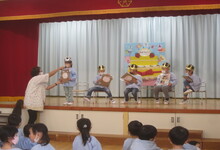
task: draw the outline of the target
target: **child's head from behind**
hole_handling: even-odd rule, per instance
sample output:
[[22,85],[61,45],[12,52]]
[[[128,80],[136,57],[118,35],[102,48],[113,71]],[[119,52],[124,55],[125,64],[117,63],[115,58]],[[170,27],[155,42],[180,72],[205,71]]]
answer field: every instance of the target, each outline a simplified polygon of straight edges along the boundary
[[18,128],[20,125],[21,121],[21,117],[19,115],[15,114],[10,114],[8,118],[8,125],[13,126]]
[[91,121],[89,119],[85,118],[82,118],[78,120],[77,123],[78,130],[80,131],[82,137],[83,143],[83,145],[86,145],[87,141],[90,139],[90,135],[89,133],[91,129]]
[[169,138],[173,145],[181,145],[185,144],[189,136],[189,133],[187,129],[183,127],[179,126],[177,126],[173,128],[169,131]]
[[134,136],[138,136],[139,134],[139,132],[141,128],[143,125],[142,123],[136,120],[132,121],[128,124],[128,130],[130,134],[130,135]]
[[30,127],[31,129],[33,125],[32,124],[28,124],[24,126],[23,131],[25,137],[29,137],[30,133]]
[[30,131],[29,137],[31,141],[42,145],[43,146],[47,145],[48,143],[49,145],[50,139],[48,134],[48,130],[46,126],[47,125],[45,125],[41,123],[36,123],[38,124],[34,124],[31,128],[30,126],[29,133]]
[[153,141],[155,138],[157,134],[157,130],[154,126],[150,125],[145,125],[141,127],[139,134],[139,139],[144,140],[149,140]]
[[23,106],[23,101],[24,100],[20,99],[16,102],[15,108],[16,107],[22,108]]
[[17,144],[19,139],[17,133],[18,133],[18,129],[17,128],[13,126],[8,126],[9,125],[5,126],[4,125],[1,129],[0,127],[0,139],[3,143],[4,146],[4,143],[11,143],[9,144],[13,145]]

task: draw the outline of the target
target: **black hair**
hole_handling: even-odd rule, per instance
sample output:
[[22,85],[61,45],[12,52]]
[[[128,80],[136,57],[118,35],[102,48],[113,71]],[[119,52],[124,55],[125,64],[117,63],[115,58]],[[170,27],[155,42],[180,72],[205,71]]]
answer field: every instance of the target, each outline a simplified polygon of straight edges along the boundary
[[8,142],[9,137],[10,138],[13,138],[16,134],[17,132],[18,134],[18,129],[16,127],[12,126],[9,126],[7,125],[0,128],[0,140],[4,143]]
[[37,67],[32,68],[31,73],[32,78],[33,77],[39,75],[41,68],[37,66]]
[[88,141],[92,140],[90,138],[90,132],[89,134],[91,127],[91,121],[89,119],[85,118],[82,118],[77,121],[77,126],[80,132],[82,137],[84,147],[86,145],[87,141]]
[[154,126],[150,125],[145,125],[141,127],[139,134],[139,139],[144,140],[151,140],[155,138],[157,134],[157,130]]
[[177,126],[173,128],[169,131],[169,137],[171,141],[174,145],[183,145],[187,140],[189,136],[189,132],[186,128],[179,126]]
[[29,137],[30,133],[30,128],[34,127],[33,126],[32,124],[28,124],[24,126],[23,131],[25,137]]
[[16,114],[10,114],[8,118],[8,125],[16,127],[20,125],[21,121],[21,116],[20,116]]
[[143,125],[142,123],[136,120],[132,121],[128,124],[128,130],[130,134],[134,136],[138,136],[139,134],[139,132],[141,128]]
[[40,140],[41,143],[38,144],[42,144],[40,145],[45,146],[50,143],[50,138],[48,134],[48,129],[46,125],[42,123],[37,123],[33,125],[30,129],[32,129],[32,131],[34,134],[35,135],[38,133],[36,132],[41,132],[42,134],[42,136]]
[[12,114],[16,114],[20,116],[21,116],[22,112],[23,104],[23,99],[22,101],[21,99],[17,101],[15,106],[12,112]]
[[196,144],[200,144],[200,142],[196,141],[191,141],[187,142],[191,145],[197,146],[196,145]]

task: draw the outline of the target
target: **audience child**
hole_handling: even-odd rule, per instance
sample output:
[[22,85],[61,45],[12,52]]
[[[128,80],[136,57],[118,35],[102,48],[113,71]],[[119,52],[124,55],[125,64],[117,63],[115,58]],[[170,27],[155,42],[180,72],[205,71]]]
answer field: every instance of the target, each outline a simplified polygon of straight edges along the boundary
[[187,141],[189,136],[189,132],[186,128],[179,126],[177,126],[173,128],[169,131],[169,138],[171,142],[172,146],[172,149],[170,150],[196,150],[196,148],[192,145],[188,144]]
[[15,147],[20,148],[24,150],[32,150],[30,149],[38,143],[31,142],[30,137],[29,139],[30,131],[29,132],[30,128],[34,125],[27,124],[23,129],[23,136],[21,136],[19,137],[19,141],[15,146]]
[[75,138],[72,145],[72,149],[75,150],[102,150],[101,144],[100,143],[95,137],[90,135],[91,125],[91,124],[90,120],[85,118],[82,118],[78,120],[77,123],[78,130],[80,131],[80,134],[77,136]]
[[145,125],[143,126],[142,126],[139,132],[139,136],[138,134],[139,139],[136,139],[131,146],[130,150],[162,150],[156,145],[155,140],[157,134],[157,130],[154,126],[150,125]]
[[21,99],[17,101],[15,107],[13,109],[12,114],[16,114],[21,117],[22,113],[23,103],[23,99],[22,101]]
[[48,134],[48,130],[46,126],[47,125],[45,125],[41,123],[36,123],[38,124],[34,124],[29,130],[30,132],[29,137],[31,141],[37,143],[31,150],[55,150],[53,146],[50,143],[50,139]]
[[16,127],[18,130],[18,134],[19,138],[21,136],[23,136],[23,129],[21,128],[19,128],[21,124],[21,120],[22,122],[21,117],[22,116],[15,114],[10,114],[8,118],[8,125],[11,126]]
[[128,130],[131,136],[131,138],[128,138],[124,141],[123,150],[130,150],[130,148],[135,139],[137,139],[139,134],[139,132],[142,126],[143,126],[141,122],[134,120],[136,121],[131,121],[128,125]]
[[13,126],[7,126],[9,125],[5,126],[4,126],[0,128],[0,139],[2,142],[2,144],[0,150],[22,150],[19,148],[15,148],[14,145],[16,145],[18,143],[19,139],[18,134],[18,130],[17,128]]

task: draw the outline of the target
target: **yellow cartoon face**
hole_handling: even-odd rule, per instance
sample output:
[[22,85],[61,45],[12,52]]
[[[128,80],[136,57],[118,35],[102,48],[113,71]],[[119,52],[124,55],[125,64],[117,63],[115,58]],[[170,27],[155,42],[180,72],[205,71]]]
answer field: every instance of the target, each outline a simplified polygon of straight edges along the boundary
[[149,56],[151,52],[151,50],[147,48],[141,48],[143,49],[139,50],[139,54],[142,56]]

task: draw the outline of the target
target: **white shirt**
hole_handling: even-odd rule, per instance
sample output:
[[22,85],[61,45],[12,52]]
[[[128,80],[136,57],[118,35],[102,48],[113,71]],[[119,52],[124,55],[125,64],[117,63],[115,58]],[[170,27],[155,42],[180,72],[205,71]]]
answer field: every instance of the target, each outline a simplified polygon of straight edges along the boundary
[[46,74],[42,75],[38,75],[31,78],[27,86],[25,94],[24,102],[24,106],[28,109],[34,110],[37,111],[43,111],[44,107],[44,104],[46,96],[46,88],[48,84],[49,78],[49,74]]

